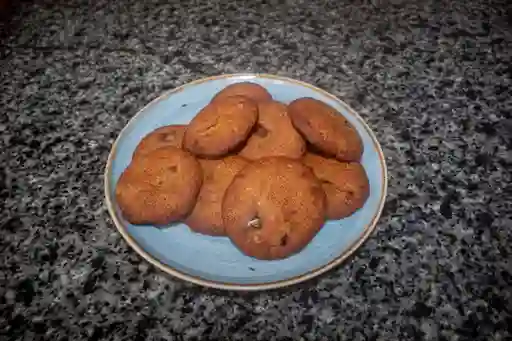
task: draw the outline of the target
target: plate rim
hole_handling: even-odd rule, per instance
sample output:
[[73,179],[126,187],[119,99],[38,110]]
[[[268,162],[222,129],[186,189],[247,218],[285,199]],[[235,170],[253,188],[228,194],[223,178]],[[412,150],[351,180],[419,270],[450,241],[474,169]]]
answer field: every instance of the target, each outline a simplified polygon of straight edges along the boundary
[[[366,241],[376,228],[379,219],[382,213],[387,194],[388,180],[387,166],[382,148],[374,132],[357,112],[344,101],[327,91],[306,82],[284,76],[262,73],[233,73],[200,78],[166,91],[141,108],[125,125],[118,134],[110,150],[104,172],[104,191],[107,210],[118,231],[129,246],[148,262],[163,272],[181,280],[187,281],[202,286],[217,289],[239,291],[255,291],[275,289],[297,284],[311,279],[323,274],[339,265],[349,258]],[[306,87],[325,96],[342,105],[352,115],[358,120],[370,136],[377,151],[382,168],[382,175],[381,198],[377,209],[371,221],[365,228],[361,236],[346,249],[328,263],[296,276],[280,280],[267,282],[246,284],[240,283],[236,284],[216,281],[188,274],[163,263],[143,249],[131,236],[118,216],[114,207],[114,201],[111,196],[110,181],[112,166],[118,143],[125,132],[146,109],[160,101],[191,86],[227,78],[234,78],[250,80],[252,78],[263,78],[293,83]]]

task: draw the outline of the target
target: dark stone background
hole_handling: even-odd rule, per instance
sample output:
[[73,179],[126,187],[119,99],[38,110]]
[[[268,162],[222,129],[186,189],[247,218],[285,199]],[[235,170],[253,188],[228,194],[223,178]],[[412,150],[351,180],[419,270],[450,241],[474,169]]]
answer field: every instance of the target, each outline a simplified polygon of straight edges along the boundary
[[[308,0],[270,1],[73,1],[41,1],[19,3],[1,26],[0,128],[0,338],[10,340],[257,340],[511,340],[512,336],[512,189],[511,184],[512,112],[512,17],[506,1],[404,1],[398,0],[350,1]],[[115,229],[103,205],[103,170],[112,141],[138,109],[165,90],[204,76],[245,71],[275,73],[310,82],[336,94],[358,110],[376,132],[386,155],[390,175],[389,198],[376,232],[349,262],[315,281],[283,290],[246,295],[208,290],[164,277],[128,248]]]

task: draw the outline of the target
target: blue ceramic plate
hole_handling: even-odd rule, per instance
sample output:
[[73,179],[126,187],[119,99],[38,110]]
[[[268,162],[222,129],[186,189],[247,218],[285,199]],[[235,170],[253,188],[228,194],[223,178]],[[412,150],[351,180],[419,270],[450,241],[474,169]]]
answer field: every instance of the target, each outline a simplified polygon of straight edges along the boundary
[[[131,247],[149,262],[169,274],[200,285],[231,290],[260,290],[288,286],[314,277],[336,266],[353,253],[369,236],[375,227],[385,200],[387,184],[387,175],[384,157],[380,146],[373,133],[358,114],[343,102],[327,92],[306,83],[283,77],[261,74],[234,74],[201,79],[167,92],[150,103],[134,116],[120,134],[113,146],[108,159],[105,175],[105,192],[108,209],[118,230]],[[133,151],[141,139],[156,128],[171,124],[186,124],[207,104],[216,93],[228,85],[242,81],[255,82],[265,87],[276,100],[286,103],[301,97],[312,97],[331,105],[346,117],[357,129],[364,143],[364,152],[362,163],[369,177],[371,193],[364,207],[348,218],[336,221],[328,221],[312,241],[299,253],[283,260],[271,261],[262,261],[243,255],[226,237],[210,237],[191,232],[186,225],[180,224],[163,230],[152,226],[134,226],[124,220],[116,203],[114,193],[117,180],[130,162]]]

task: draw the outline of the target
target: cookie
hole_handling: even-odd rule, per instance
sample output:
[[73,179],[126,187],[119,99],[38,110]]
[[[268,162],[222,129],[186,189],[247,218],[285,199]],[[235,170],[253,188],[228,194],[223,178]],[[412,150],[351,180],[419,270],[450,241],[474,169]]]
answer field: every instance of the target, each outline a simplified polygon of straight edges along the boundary
[[310,168],[295,160],[282,157],[271,157],[258,160],[250,164],[238,173],[227,190],[223,199],[222,214],[226,233],[235,245],[245,254],[260,259],[279,259],[287,257],[299,251],[310,242],[315,235],[322,227],[325,220],[326,198],[320,182],[313,174]]
[[303,158],[303,162],[312,169],[315,175],[321,182],[327,198],[327,217],[330,219],[340,219],[349,216],[362,207],[369,196],[370,189],[367,175],[362,165],[356,162],[350,162],[346,163],[309,153]]
[[249,138],[246,144],[240,152],[240,155],[248,159],[253,160],[265,157],[276,156],[285,156],[291,158],[297,159],[302,157],[305,151],[305,143],[303,139],[293,126],[288,116],[286,105],[275,101],[258,102],[258,120],[253,133]]
[[135,158],[122,174],[118,181],[116,188],[116,199],[123,215],[131,224],[165,225],[181,219],[189,213],[193,207],[202,182],[202,172],[198,161],[189,153],[174,147],[162,147],[140,157]]
[[310,98],[299,98],[288,105],[288,112],[292,122],[295,127],[305,138],[310,143],[315,147],[323,154],[334,157],[341,161],[359,161],[363,152],[363,146],[362,141],[356,130],[348,121],[348,120],[333,108],[326,104],[318,100]]
[[137,157],[145,155],[154,150],[163,147],[167,147],[169,146],[174,147],[181,148],[184,134],[186,129],[186,125],[170,125],[168,126],[161,127],[153,131],[144,137],[140,142],[136,148],[134,152],[133,157]]
[[225,235],[225,231],[222,219],[221,209],[223,197],[226,190],[237,173],[243,169],[248,163],[244,158],[237,156],[231,156],[217,160],[199,160],[203,171],[203,184],[201,188],[194,208],[190,214],[184,221],[193,231],[204,234],[218,236]]
[[188,126],[184,134],[183,147],[194,154],[207,158],[223,156],[246,140],[257,120],[258,112],[256,103],[246,97],[240,96],[233,96],[224,99],[220,99],[207,105],[195,116]]
[[272,100],[272,97],[268,91],[263,87],[255,83],[247,82],[241,82],[230,85],[226,87],[215,95],[212,100],[213,101],[224,99],[228,97],[235,96],[244,96],[249,98],[256,102]]

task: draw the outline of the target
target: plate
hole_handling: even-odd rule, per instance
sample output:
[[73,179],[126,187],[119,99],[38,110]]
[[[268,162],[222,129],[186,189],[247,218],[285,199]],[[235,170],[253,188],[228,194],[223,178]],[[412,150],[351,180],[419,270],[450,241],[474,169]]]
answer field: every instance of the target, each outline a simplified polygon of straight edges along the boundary
[[[107,207],[116,227],[129,245],[146,260],[161,270],[178,278],[204,286],[230,290],[258,290],[278,288],[298,283],[315,277],[333,268],[349,257],[371,234],[381,213],[385,200],[387,185],[387,174],[384,156],[375,135],[361,117],[344,102],[325,91],[304,82],[284,77],[262,74],[231,74],[200,79],[166,92],[139,111],[124,128],[113,145],[107,162],[105,174],[105,191]],[[216,93],[228,85],[243,81],[250,81],[264,86],[276,100],[286,103],[301,97],[312,97],[331,105],[346,117],[358,131],[364,144],[362,163],[368,175],[370,186],[370,195],[364,207],[348,218],[328,222],[309,244],[300,252],[286,259],[271,261],[258,260],[244,255],[225,237],[213,237],[192,233],[185,224],[178,224],[169,228],[161,229],[151,226],[134,226],[124,220],[116,203],[114,193],[117,180],[130,162],[133,151],[141,139],[156,128],[171,124],[186,124],[207,104]]]

